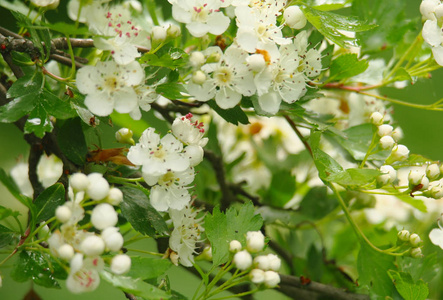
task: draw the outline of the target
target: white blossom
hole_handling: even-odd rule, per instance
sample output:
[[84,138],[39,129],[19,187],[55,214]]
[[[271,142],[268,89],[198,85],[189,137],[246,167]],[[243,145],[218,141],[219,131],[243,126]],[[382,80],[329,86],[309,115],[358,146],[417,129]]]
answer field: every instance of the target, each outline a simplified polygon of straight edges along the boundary
[[256,284],[260,284],[264,282],[265,276],[265,272],[261,269],[254,269],[249,273],[249,277],[251,281],[252,282]]
[[92,211],[91,218],[91,222],[94,226],[96,228],[100,230],[106,229],[106,228],[115,226],[117,224],[118,220],[118,215],[113,206],[107,203],[99,203]]
[[85,255],[90,256],[95,256],[100,255],[104,252],[105,248],[105,244],[102,238],[98,236],[94,235],[88,235],[82,242],[80,246],[80,249]]
[[126,273],[130,270],[131,264],[131,259],[128,255],[124,254],[120,254],[113,257],[111,263],[111,271],[115,274],[120,275]]
[[287,8],[285,10],[283,15],[285,20],[286,25],[294,29],[300,29],[306,26],[307,20],[304,14],[301,10],[299,6],[294,5]]
[[118,251],[122,248],[124,241],[123,237],[119,231],[119,228],[115,227],[108,227],[102,231],[101,236],[101,237],[105,243],[106,249],[117,252]]
[[240,270],[245,270],[252,266],[252,258],[251,254],[247,251],[246,250],[242,250],[242,251],[236,253],[233,258],[233,261],[236,267]]
[[265,238],[262,232],[260,231],[248,231],[246,235],[246,248],[252,253],[262,251],[265,245]]
[[266,271],[264,274],[264,283],[266,287],[271,288],[276,287],[280,281],[280,277],[278,273],[273,271]]
[[93,291],[99,286],[100,282],[100,278],[99,273],[104,267],[103,259],[99,257],[87,258],[83,259],[83,254],[77,253],[71,261],[70,265],[71,267],[70,272],[66,281],[67,289],[76,294]]
[[102,200],[108,195],[110,189],[109,184],[102,174],[98,173],[92,173],[88,175],[89,183],[89,184],[88,188],[86,192],[88,196],[92,199],[97,201]]

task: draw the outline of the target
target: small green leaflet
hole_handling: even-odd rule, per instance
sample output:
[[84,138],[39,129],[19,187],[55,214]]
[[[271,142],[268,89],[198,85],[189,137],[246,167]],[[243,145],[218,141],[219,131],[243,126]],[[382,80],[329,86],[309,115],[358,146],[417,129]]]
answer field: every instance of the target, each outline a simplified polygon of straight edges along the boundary
[[330,76],[327,81],[327,82],[344,80],[357,75],[364,72],[368,67],[368,62],[365,60],[358,60],[357,54],[351,53],[346,53],[348,54],[343,54],[333,60],[330,66]]
[[413,281],[412,277],[409,273],[403,272],[398,272],[393,270],[389,270],[388,273],[393,282],[395,287],[400,295],[406,300],[425,300],[429,294],[429,290],[427,284],[421,279],[415,282]]

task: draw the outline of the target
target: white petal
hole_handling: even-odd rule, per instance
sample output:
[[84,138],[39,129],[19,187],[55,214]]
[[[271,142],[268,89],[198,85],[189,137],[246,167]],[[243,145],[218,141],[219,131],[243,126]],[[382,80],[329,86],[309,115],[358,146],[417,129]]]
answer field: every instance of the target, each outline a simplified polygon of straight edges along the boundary
[[441,29],[438,25],[436,21],[427,20],[423,26],[422,35],[425,41],[432,46],[436,47],[437,46],[441,45],[442,41],[442,36]]
[[167,201],[165,201],[168,197],[167,193],[164,188],[163,188],[159,186],[155,186],[151,188],[150,196],[150,200],[151,204],[156,210],[160,211],[164,211],[168,210],[169,206]]
[[240,47],[245,50],[251,53],[255,53],[257,45],[258,42],[258,38],[254,32],[254,31],[238,29],[236,40]]
[[138,102],[136,93],[135,92],[132,87],[126,87],[128,88],[124,88],[119,91],[114,93],[113,95],[114,99],[114,107],[117,112],[122,113],[129,113],[134,110],[137,106]]
[[217,94],[216,95],[215,100],[218,106],[223,109],[233,108],[235,106],[240,102],[241,98],[241,94],[240,94],[233,90],[229,88],[224,88],[220,90],[219,90]]
[[429,237],[432,243],[442,248],[443,250],[443,230],[442,230],[439,228],[433,228],[429,234]]
[[439,65],[443,66],[443,47],[441,46],[437,47],[433,47],[432,50],[434,57],[434,58]]
[[113,110],[114,106],[114,101],[112,97],[108,94],[105,92],[100,92],[102,93],[91,94],[87,95],[85,99],[85,104],[90,111],[94,114],[100,116],[107,116],[111,114]]
[[211,28],[206,24],[203,23],[193,22],[188,24],[187,23],[186,27],[193,36],[198,37],[202,37],[207,33],[208,33]]
[[276,93],[275,92],[271,92],[263,95],[258,98],[258,101],[260,106],[264,111],[269,113],[272,114],[276,114],[278,111],[280,106],[281,100],[280,96]]
[[221,12],[216,12],[211,14],[212,15],[208,18],[207,25],[208,25],[210,29],[209,30],[210,33],[216,35],[220,35],[224,33],[227,29],[229,27],[230,19]]

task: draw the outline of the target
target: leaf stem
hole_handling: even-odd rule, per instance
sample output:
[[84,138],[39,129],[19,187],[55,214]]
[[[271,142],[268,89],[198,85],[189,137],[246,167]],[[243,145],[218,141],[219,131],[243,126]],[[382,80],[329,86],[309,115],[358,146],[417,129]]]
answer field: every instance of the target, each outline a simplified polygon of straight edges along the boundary
[[372,140],[367,152],[360,165],[359,168],[363,169],[365,165],[367,160],[372,153],[371,153],[373,149],[377,146],[378,135],[376,131],[374,129]]

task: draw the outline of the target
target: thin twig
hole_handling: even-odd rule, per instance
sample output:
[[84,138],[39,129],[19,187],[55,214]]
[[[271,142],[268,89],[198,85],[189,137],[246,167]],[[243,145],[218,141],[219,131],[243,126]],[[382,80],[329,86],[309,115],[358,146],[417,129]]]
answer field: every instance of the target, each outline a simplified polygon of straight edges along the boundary
[[308,151],[311,156],[312,157],[313,157],[313,153],[311,148],[309,144],[306,140],[306,139],[301,133],[298,129],[296,124],[295,123],[289,116],[285,114],[284,117],[287,121],[296,134],[304,145],[305,147]]
[[222,211],[226,210],[234,199],[235,198],[226,180],[224,164],[222,158],[211,151],[204,149],[204,156],[211,164],[215,172],[216,177],[219,184],[222,195],[221,202],[221,209]]

